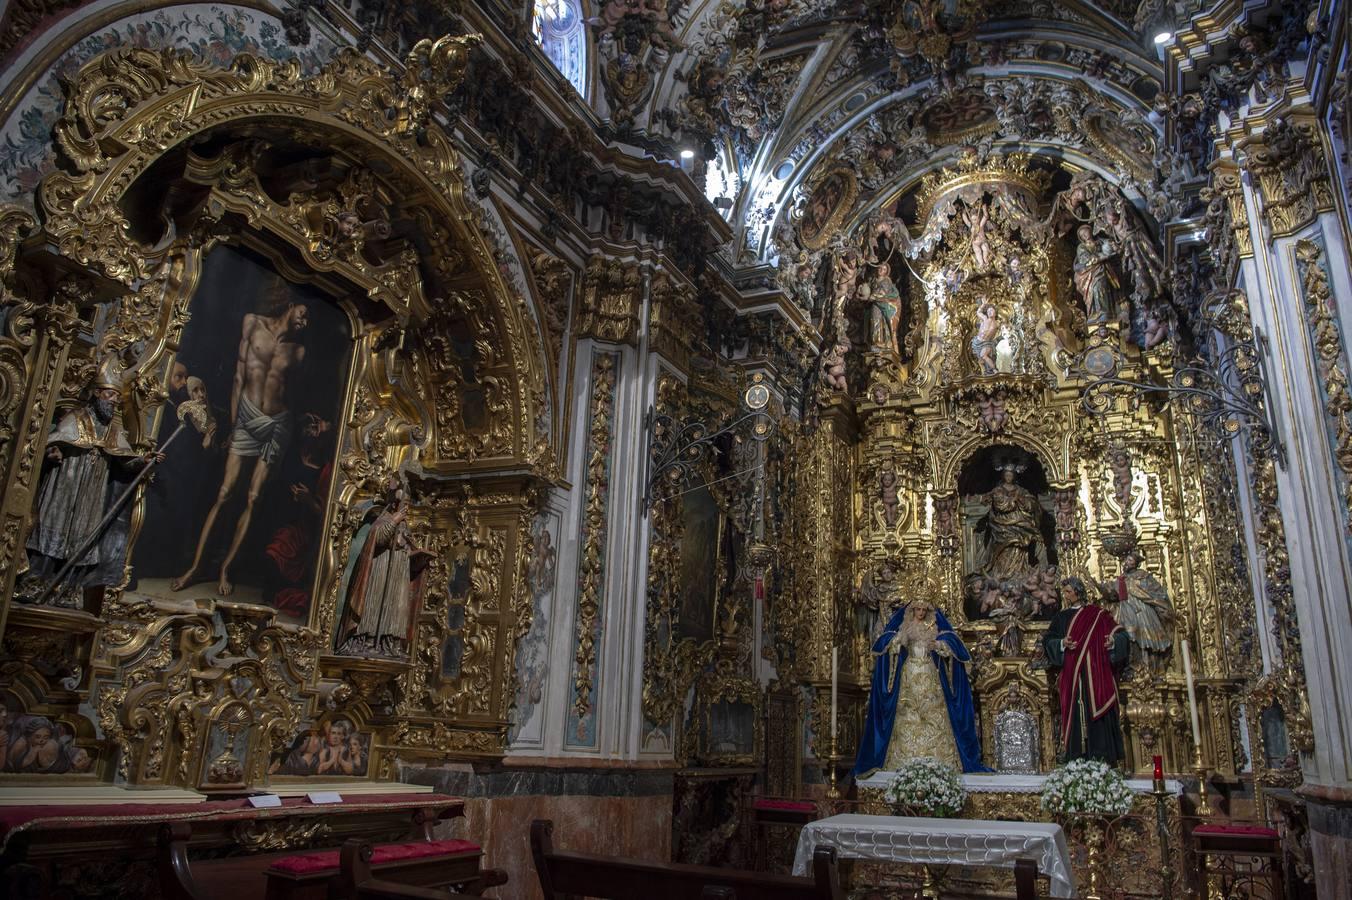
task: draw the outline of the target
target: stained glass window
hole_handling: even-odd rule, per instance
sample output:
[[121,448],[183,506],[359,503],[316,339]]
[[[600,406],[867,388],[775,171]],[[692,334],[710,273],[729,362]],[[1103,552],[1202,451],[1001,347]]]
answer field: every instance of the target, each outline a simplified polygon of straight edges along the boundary
[[582,96],[586,98],[586,41],[583,18],[579,0],[535,0],[532,18],[532,28],[536,41],[558,69],[574,86]]

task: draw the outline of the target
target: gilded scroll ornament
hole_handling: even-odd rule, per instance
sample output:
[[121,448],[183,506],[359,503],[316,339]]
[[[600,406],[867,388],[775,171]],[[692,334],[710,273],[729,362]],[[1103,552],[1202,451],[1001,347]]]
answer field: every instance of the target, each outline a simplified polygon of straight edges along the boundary
[[636,344],[639,312],[642,301],[642,278],[637,264],[595,256],[589,264],[583,275],[583,285],[574,331],[577,337],[589,337],[614,343]]
[[1325,399],[1325,411],[1330,423],[1334,445],[1334,461],[1343,474],[1343,500],[1345,519],[1348,528],[1352,530],[1352,397],[1349,393],[1345,345],[1325,267],[1323,249],[1311,240],[1299,240],[1296,245],[1296,260],[1301,279],[1311,338]]
[[[204,392],[183,346],[195,333],[193,298],[218,254],[252,253],[279,283],[323,285],[330,313],[343,319],[351,373],[331,379],[335,411],[295,422],[300,444],[328,435],[327,451],[304,454],[330,481],[287,484],[286,507],[311,499],[313,528],[252,535],[298,572],[305,601],[260,603],[240,578],[202,577],[188,604],[149,594],[127,565],[101,586],[103,619],[72,644],[79,659],[63,670],[102,731],[90,750],[117,750],[117,771],[127,783],[233,790],[304,772],[286,761],[318,736],[348,742],[345,774],[366,774],[365,746],[377,751],[370,773],[392,771],[387,753],[401,738],[387,717],[399,700],[411,715],[442,715],[451,733],[473,732],[473,741],[404,731],[419,752],[501,754],[510,656],[521,627],[518,531],[538,500],[532,475],[499,477],[492,492],[472,488],[534,454],[545,433],[542,353],[522,303],[507,301],[500,271],[464,202],[458,156],[430,113],[461,77],[475,37],[423,41],[395,76],[354,51],[341,52],[321,73],[303,78],[298,66],[241,55],[222,68],[179,52],[121,49],[98,56],[72,77],[56,140],[64,165],[39,187],[44,248],[27,239],[35,223],[18,212],[0,211],[0,275],[7,315],[0,345],[0,433],[7,501],[0,533],[0,568],[8,584],[21,566],[55,400],[83,406],[82,382],[106,373],[86,331],[90,320],[128,357],[122,361],[125,444],[138,455],[154,445],[161,418],[171,431],[183,411],[200,451],[217,450],[210,431],[240,457],[247,439],[274,458],[288,446],[279,409],[238,412],[227,390]],[[427,624],[447,619],[446,592],[425,604],[391,602],[401,579],[377,579],[378,553],[361,575],[366,610],[404,610],[411,628],[374,632],[376,641],[412,633],[405,684],[419,686],[415,696],[395,698],[392,672],[335,667],[327,650],[341,618],[346,553],[383,478],[402,468],[422,475],[407,531],[394,527],[395,540],[438,553],[429,577],[448,584],[441,558],[469,527],[452,510],[465,505],[483,544],[461,628],[465,649],[455,678],[441,669],[448,634]],[[137,495],[128,503],[134,566],[166,520]],[[471,334],[472,370],[455,382],[457,362],[435,351],[449,328]],[[68,623],[72,610],[30,606],[21,615],[37,642]],[[472,391],[483,421],[441,420],[432,410],[462,405]],[[162,209],[146,199],[146,174],[158,165],[156,179],[171,183]],[[207,536],[207,550],[217,553],[241,542],[239,533]],[[321,702],[341,710],[343,725],[314,720]],[[393,210],[426,244],[393,233]],[[324,136],[326,156],[296,142],[305,134]],[[271,332],[279,317],[259,310],[252,324]],[[246,478],[265,493],[278,487],[266,478]]]
[[1254,174],[1264,202],[1264,209],[1270,221],[1274,238],[1290,235],[1312,222],[1317,214],[1335,208],[1319,134],[1319,126],[1312,116],[1296,114],[1276,120],[1258,136],[1241,145],[1246,154],[1246,166]]
[[592,712],[597,648],[601,627],[599,619],[605,588],[610,478],[617,383],[617,353],[597,353],[592,363],[591,424],[586,452],[584,497],[580,540],[581,554],[579,565],[572,712],[582,730],[582,721]]

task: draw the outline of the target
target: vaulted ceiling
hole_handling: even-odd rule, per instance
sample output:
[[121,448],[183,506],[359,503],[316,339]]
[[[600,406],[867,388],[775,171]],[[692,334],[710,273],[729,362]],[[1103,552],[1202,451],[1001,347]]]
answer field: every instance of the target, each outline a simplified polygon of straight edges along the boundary
[[[779,234],[814,183],[843,165],[854,171],[860,190],[844,226],[897,197],[925,172],[951,161],[962,146],[983,143],[1057,158],[1072,170],[1097,170],[1152,212],[1167,213],[1157,184],[1171,173],[1171,159],[1158,152],[1160,124],[1151,107],[1163,79],[1152,36],[1169,27],[1163,0],[1087,2],[1070,0],[692,0],[610,0],[590,22],[598,53],[601,111],[622,128],[693,150],[697,178],[709,163],[707,193],[735,228],[734,262],[743,265],[773,260]],[[1168,14],[1183,15],[1189,3],[1169,3]]]

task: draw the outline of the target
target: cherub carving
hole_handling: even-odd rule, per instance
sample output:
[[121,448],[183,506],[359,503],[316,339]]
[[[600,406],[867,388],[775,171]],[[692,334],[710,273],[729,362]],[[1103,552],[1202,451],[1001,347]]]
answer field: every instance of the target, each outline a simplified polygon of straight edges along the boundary
[[970,232],[970,241],[975,271],[984,271],[989,268],[993,258],[993,252],[987,232],[989,221],[989,214],[986,205],[983,203],[963,210],[962,217]]
[[1006,391],[1002,389],[981,397],[976,401],[981,424],[989,434],[998,434],[1002,432],[1008,421],[1009,415],[1007,407],[1008,397]]
[[1125,514],[1129,513],[1131,506],[1132,468],[1132,460],[1129,452],[1121,445],[1115,445],[1109,449],[1108,458],[1108,467],[1112,473],[1114,486],[1114,495],[1119,507]]
[[887,528],[895,528],[900,517],[900,501],[898,495],[897,477],[894,470],[885,468],[880,471],[878,478],[878,501],[880,505],[882,518]]

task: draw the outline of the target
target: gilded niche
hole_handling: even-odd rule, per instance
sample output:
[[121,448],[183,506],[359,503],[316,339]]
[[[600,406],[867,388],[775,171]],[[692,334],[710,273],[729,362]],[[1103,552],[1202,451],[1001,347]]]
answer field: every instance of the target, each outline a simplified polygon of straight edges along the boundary
[[290,778],[392,778],[395,756],[498,755],[504,748],[514,645],[529,626],[528,529],[546,473],[538,453],[543,357],[520,304],[512,302],[463,198],[459,162],[429,105],[459,81],[473,36],[419,42],[397,76],[348,51],[310,79],[294,66],[242,55],[220,69],[174,51],[116,50],[90,61],[72,81],[56,138],[67,165],[39,187],[40,224],[20,212],[0,212],[0,268],[6,331],[0,338],[0,458],[6,491],[0,569],[7,597],[0,693],[7,743],[3,772],[230,791]]

